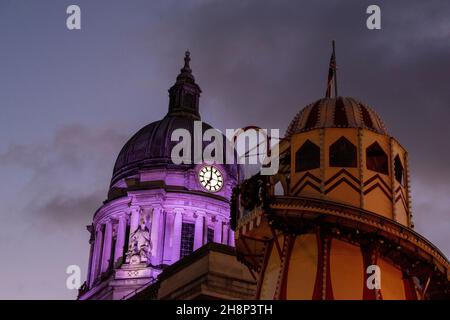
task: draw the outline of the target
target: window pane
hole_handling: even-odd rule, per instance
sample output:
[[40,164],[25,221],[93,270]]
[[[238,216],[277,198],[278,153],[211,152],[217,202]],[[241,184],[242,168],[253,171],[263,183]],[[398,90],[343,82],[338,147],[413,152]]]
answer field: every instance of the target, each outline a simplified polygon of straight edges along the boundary
[[342,137],[330,146],[330,167],[356,167],[357,159],[356,151],[356,147],[350,141],[343,137]]
[[388,175],[389,170],[388,169],[388,159],[387,155],[377,142],[376,142],[367,148],[366,153],[366,163],[367,169]]
[[394,162],[395,178],[399,184],[403,185],[404,179],[404,171],[403,166],[400,159],[398,155],[395,158]]
[[315,169],[320,167],[320,148],[309,140],[307,140],[300,148],[296,153],[296,161],[295,168],[296,172],[300,172]]
[[194,240],[195,226],[193,223],[182,223],[182,230],[181,243],[180,250],[181,250],[180,254],[180,258],[182,258],[192,253],[193,249]]
[[207,240],[208,244],[209,242],[213,242],[214,240],[214,230],[212,228],[208,228],[207,231]]

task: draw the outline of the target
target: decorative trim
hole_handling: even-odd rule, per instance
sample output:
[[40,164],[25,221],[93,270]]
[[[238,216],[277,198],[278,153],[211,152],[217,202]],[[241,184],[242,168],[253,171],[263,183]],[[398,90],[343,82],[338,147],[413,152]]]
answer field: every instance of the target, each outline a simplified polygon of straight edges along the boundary
[[309,178],[316,182],[316,183],[320,183],[322,182],[321,179],[318,178],[309,172],[306,172],[292,188],[291,186],[291,193],[294,194],[298,193],[308,185],[310,186],[319,192],[321,192],[320,188],[315,185],[309,181],[305,181],[307,182],[301,186],[298,191],[296,191],[297,187],[304,181],[308,178]]
[[289,235],[285,236],[285,241],[283,250],[284,256],[282,268],[278,297],[281,300],[286,300],[287,298],[287,287],[290,261],[296,238],[295,236],[294,236]]
[[364,197],[363,190],[364,184],[363,186],[364,176],[364,172],[363,168],[364,164],[363,159],[364,154],[363,151],[363,131],[360,127],[358,130],[358,156],[359,164],[358,168],[359,172],[360,190],[360,205],[362,209],[364,206]]
[[325,178],[325,169],[326,165],[325,160],[326,162],[325,155],[325,129],[320,129],[319,132],[320,155],[320,194],[321,198],[323,198],[325,190],[325,182],[324,184]]
[[411,201],[411,191],[410,193],[411,183],[409,167],[409,156],[408,152],[405,151],[404,156],[405,165],[406,177],[406,192],[408,201],[407,202],[408,208],[407,212],[408,214],[408,226],[414,229],[414,225],[412,217],[413,217]]
[[343,177],[342,178],[332,185],[332,186],[325,190],[325,194],[327,194],[330,192],[342,183],[346,183],[354,190],[358,193],[360,193],[360,189],[348,180],[347,178]]
[[264,281],[264,277],[267,265],[268,265],[268,261],[270,257],[272,250],[273,245],[273,241],[270,241],[266,248],[262,264],[262,268],[259,277],[260,281],[258,281],[256,291],[256,299],[259,300],[260,300],[262,285]]
[[420,249],[432,256],[434,261],[440,263],[446,275],[447,273],[450,280],[450,264],[441,251],[437,248],[429,241],[413,230],[408,228],[393,220],[363,209],[349,205],[334,202],[325,200],[296,196],[298,197],[278,197],[271,202],[270,207],[272,216],[277,211],[283,212],[283,217],[287,217],[287,211],[295,211],[295,217],[302,219],[302,213],[314,213],[321,216],[324,220],[326,218],[345,219],[351,221],[358,225],[377,229],[379,233],[384,232],[398,239],[398,241],[404,241],[413,245],[416,251]]
[[[391,165],[390,172],[391,173],[390,178],[391,187],[390,189],[392,194],[395,187],[395,160],[394,154],[393,141],[392,137],[389,138],[390,158],[390,167]],[[397,215],[395,202],[392,202],[392,216],[393,220],[397,221]]]
[[400,199],[402,203],[407,214],[408,212],[408,206],[407,204],[404,196],[402,190],[400,190],[399,194],[396,196],[394,204],[396,204]]
[[345,169],[342,169],[332,176],[332,177],[325,181],[325,185],[327,185],[342,174],[344,174],[353,180],[356,184],[360,184],[360,180],[353,176],[350,172]]
[[318,192],[321,193],[321,191],[320,187],[318,187],[309,181],[308,181],[302,185],[298,190],[299,191],[294,191],[293,194],[296,195],[299,193],[308,186],[309,186]]
[[391,187],[385,182],[381,176],[378,173],[376,174],[363,183],[364,188],[372,182],[376,180],[380,181],[383,186],[388,190],[391,190]]
[[317,267],[316,278],[312,300],[334,300],[332,289],[330,269],[330,261],[331,241],[331,237],[327,235],[318,227],[316,231],[316,235],[318,252],[318,260]]
[[275,243],[278,255],[280,259],[281,261],[283,257],[283,253],[279,244],[278,237],[278,236],[275,231],[271,226],[270,228],[273,238],[273,242]]
[[405,299],[408,300],[418,300],[417,292],[416,291],[414,282],[412,278],[407,276],[406,275],[403,279],[403,283],[405,292]]
[[324,275],[325,271],[323,250],[323,244],[320,231],[320,227],[318,227],[316,231],[317,250],[318,256],[315,283],[312,298],[312,300],[322,300],[324,297],[323,288],[324,290]]
[[369,289],[367,286],[367,280],[368,276],[366,272],[367,269],[369,265],[372,265],[377,264],[378,256],[378,252],[375,248],[374,246],[360,246],[361,254],[362,252],[363,262],[363,272],[364,276],[363,291],[363,300],[379,300],[378,298],[379,296],[376,289]]
[[386,196],[391,202],[392,200],[392,195],[389,194],[382,186],[382,185],[377,182],[378,183],[376,183],[364,191],[363,194],[366,195],[371,192],[377,188],[379,188]]

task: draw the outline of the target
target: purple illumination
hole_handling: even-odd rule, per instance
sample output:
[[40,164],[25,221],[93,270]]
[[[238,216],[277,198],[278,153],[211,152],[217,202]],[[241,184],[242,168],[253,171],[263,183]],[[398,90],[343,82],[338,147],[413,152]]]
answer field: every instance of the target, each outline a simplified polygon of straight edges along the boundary
[[[201,186],[199,176],[205,164],[174,165],[168,156],[171,152],[171,132],[181,127],[187,130],[193,130],[194,122],[200,119],[198,108],[200,87],[196,84],[189,65],[189,53],[185,53],[185,64],[170,91],[169,111],[165,118],[146,126],[127,142],[117,158],[108,197],[103,206],[96,211],[92,225],[87,228],[91,233],[88,279],[80,292],[80,299],[119,299],[148,284],[160,274],[165,266],[172,264],[211,241],[234,246],[234,238],[229,226],[229,202],[232,190],[236,182],[236,165],[226,165],[216,164],[214,169],[221,173],[224,185],[218,190],[210,192]],[[188,104],[182,100],[185,95],[194,96],[188,99]]]
[[[95,234],[90,257],[89,276],[87,280],[89,290],[81,297],[85,299],[90,298],[90,293],[106,279],[113,276],[112,271],[118,269],[137,270],[139,274],[138,278],[140,284],[160,273],[164,265],[170,265],[210,241],[231,245],[235,244],[232,233],[229,227],[229,205],[225,199],[229,199],[233,181],[229,181],[221,192],[224,200],[211,197],[201,189],[200,185],[190,190],[201,191],[197,194],[170,192],[161,189],[134,191],[125,196],[108,202],[97,211],[93,223]],[[183,187],[195,185],[197,181],[195,176],[197,168],[193,168],[189,179],[183,178],[184,172],[180,170],[173,170],[166,172],[167,180],[178,181],[176,186]],[[127,288],[123,285],[113,298],[117,299],[135,289],[135,285]],[[143,246],[148,248],[147,256],[143,257],[139,250]],[[130,272],[123,279],[136,278],[136,273]],[[143,237],[136,236],[142,230],[149,230],[149,237],[142,231]],[[148,171],[146,177],[151,176]]]
[[[184,49],[191,48],[191,67],[203,90],[200,108],[202,118],[221,129],[239,127],[254,123],[266,128],[285,129],[299,107],[323,95],[329,56],[329,40],[337,39],[339,52],[339,89],[342,94],[356,95],[374,104],[392,131],[410,152],[413,211],[417,230],[450,256],[449,181],[448,161],[450,157],[448,120],[450,116],[448,84],[450,80],[449,1],[377,1],[384,10],[382,31],[368,31],[365,27],[365,6],[363,1],[334,1],[325,7],[321,1],[185,1],[176,4],[172,1],[87,1],[24,1],[2,0],[0,6],[0,37],[3,42],[0,61],[0,132],[0,172],[4,182],[1,186],[0,246],[3,257],[0,297],[4,299],[75,299],[76,291],[66,289],[66,266],[73,264],[79,265],[85,279],[89,257],[88,233],[84,230],[105,197],[116,155],[131,135],[146,123],[162,118],[167,112],[167,91],[182,65]],[[67,31],[65,8],[70,3],[79,4],[83,12],[81,31]],[[22,260],[25,252],[27,261],[34,261],[31,273],[29,263],[9,263]]]

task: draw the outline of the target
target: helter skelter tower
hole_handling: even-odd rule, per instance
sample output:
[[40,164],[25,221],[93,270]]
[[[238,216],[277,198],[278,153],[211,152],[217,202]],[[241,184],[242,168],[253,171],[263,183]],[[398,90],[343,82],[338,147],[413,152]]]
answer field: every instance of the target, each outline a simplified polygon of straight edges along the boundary
[[[290,123],[285,137],[280,144],[280,171],[274,176],[256,175],[240,184],[235,190],[232,202],[232,225],[236,230],[235,236],[238,259],[247,265],[258,281],[257,299],[450,299],[450,265],[445,256],[431,243],[413,230],[410,194],[408,154],[398,141],[388,134],[381,119],[369,106],[349,97],[331,96],[331,87],[335,79],[335,61],[333,49],[326,97],[303,108]],[[374,272],[372,266],[379,268],[380,286],[368,279]]]

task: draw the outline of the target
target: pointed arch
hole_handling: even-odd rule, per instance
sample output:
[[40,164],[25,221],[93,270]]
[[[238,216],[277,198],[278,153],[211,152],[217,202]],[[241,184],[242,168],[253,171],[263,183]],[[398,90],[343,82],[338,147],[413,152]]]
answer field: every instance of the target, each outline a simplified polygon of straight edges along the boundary
[[296,162],[295,163],[295,172],[301,172],[310,170],[315,169],[320,167],[320,147],[315,144],[309,140],[306,141],[299,149],[296,153],[295,158]]
[[395,159],[394,160],[394,175],[396,180],[400,185],[404,185],[404,169],[401,161],[399,155],[396,155]]
[[378,143],[379,142],[375,142],[366,149],[366,165],[367,169],[387,175],[389,174],[388,163],[388,156]]
[[357,167],[357,151],[356,146],[352,144],[349,140],[344,137],[341,137],[329,147],[329,161],[331,167]]

